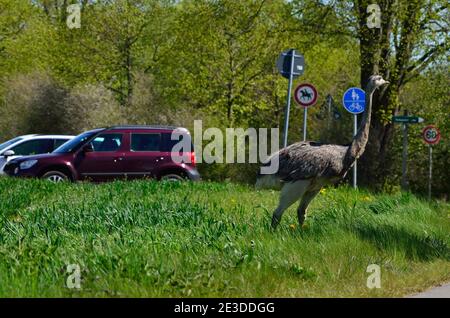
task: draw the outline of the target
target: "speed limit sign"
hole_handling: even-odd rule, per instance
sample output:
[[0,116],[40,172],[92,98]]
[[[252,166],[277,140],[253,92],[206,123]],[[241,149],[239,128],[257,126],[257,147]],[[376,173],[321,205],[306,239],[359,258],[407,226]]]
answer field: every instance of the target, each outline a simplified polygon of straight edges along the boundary
[[434,126],[431,125],[424,128],[422,133],[424,141],[428,144],[433,145],[439,143],[441,136],[439,130]]

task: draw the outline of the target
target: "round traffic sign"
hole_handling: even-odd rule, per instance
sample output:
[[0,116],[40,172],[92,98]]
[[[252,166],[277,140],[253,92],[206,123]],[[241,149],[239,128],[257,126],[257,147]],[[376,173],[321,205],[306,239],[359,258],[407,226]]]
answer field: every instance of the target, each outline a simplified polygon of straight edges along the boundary
[[440,132],[437,127],[433,126],[434,125],[430,125],[424,128],[422,133],[424,141],[429,144],[435,144],[439,143],[441,136]]
[[365,91],[361,89],[356,87],[352,87],[345,92],[343,96],[343,105],[345,109],[349,112],[353,114],[359,114],[365,111]]
[[296,89],[295,88],[294,98],[295,100],[300,106],[305,107],[309,107],[315,104],[317,100],[318,96],[318,94],[316,88],[312,85],[307,83],[303,83],[303,84],[298,85]]

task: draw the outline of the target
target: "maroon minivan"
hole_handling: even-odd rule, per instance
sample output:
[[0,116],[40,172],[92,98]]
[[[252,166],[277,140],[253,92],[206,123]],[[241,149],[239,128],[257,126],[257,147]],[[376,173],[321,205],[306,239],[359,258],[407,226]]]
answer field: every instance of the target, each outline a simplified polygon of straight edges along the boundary
[[35,177],[44,178],[54,182],[58,182],[67,180],[76,181],[80,180],[105,181],[116,179],[132,179],[149,177],[158,179],[177,180],[199,180],[200,176],[195,166],[195,155],[189,132],[186,128],[163,126],[114,126],[114,127],[91,130],[83,133],[61,146],[49,154],[23,157],[11,160],[4,168],[5,173],[10,176],[23,177]]

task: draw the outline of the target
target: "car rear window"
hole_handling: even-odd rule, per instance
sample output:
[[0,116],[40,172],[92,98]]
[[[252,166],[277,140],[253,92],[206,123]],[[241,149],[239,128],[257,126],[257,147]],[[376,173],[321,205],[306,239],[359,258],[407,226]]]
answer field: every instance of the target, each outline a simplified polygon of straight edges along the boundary
[[131,136],[131,151],[160,151],[161,141],[161,135],[158,133],[132,133]]

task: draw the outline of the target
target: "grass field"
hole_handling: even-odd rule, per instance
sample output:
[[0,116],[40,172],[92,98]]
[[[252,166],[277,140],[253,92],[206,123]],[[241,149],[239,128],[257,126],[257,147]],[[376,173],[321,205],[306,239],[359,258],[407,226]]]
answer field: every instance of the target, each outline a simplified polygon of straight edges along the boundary
[[[278,192],[256,190],[235,184],[197,183],[117,182],[105,184],[53,184],[43,181],[0,178],[0,297],[169,297],[176,296],[201,297],[359,297],[402,296],[416,292],[450,279],[450,210],[448,204],[426,202],[410,194],[376,195],[347,188],[326,189],[313,201],[305,226],[298,229],[294,206],[286,212],[281,224],[274,233],[269,228],[270,215],[277,202]],[[66,288],[67,264],[79,264],[82,278],[80,290]],[[368,264],[378,264],[381,268],[381,289],[370,289],[365,285],[369,275],[366,271]]]

